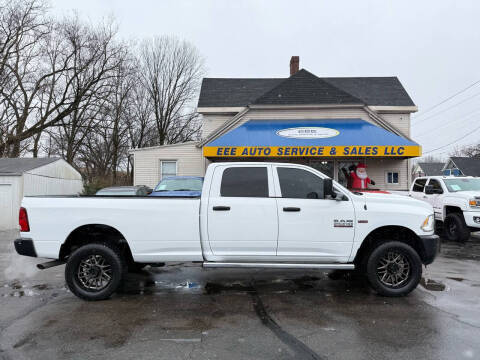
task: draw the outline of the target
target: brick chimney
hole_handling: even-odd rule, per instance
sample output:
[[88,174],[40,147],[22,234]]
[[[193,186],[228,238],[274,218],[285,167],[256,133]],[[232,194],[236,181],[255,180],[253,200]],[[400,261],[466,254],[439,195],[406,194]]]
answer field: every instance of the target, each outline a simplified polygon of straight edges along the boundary
[[290,77],[299,71],[299,56],[292,56],[290,62]]

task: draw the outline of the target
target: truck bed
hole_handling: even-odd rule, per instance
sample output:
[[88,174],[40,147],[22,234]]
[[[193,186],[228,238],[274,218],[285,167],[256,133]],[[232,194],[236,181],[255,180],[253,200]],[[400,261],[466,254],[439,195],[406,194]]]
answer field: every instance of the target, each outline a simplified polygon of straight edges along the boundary
[[35,246],[38,257],[57,258],[62,244],[72,232],[82,226],[94,224],[102,224],[116,229],[128,241],[135,261],[147,262],[152,261],[160,255],[167,261],[199,261],[203,259],[200,241],[199,225],[200,198],[177,198],[106,196],[44,196],[40,197],[25,197],[21,205],[28,209],[30,225],[30,232],[24,235],[35,239]]

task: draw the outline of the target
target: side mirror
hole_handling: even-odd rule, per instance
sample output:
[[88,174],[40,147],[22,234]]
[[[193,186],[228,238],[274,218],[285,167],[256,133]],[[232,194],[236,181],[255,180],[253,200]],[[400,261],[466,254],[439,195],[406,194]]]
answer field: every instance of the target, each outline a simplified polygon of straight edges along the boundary
[[325,178],[323,181],[324,192],[324,196],[330,195],[333,198],[335,198],[337,194],[336,193],[333,188],[333,183],[332,179],[328,178]]
[[430,194],[434,194],[434,190],[433,185],[426,185],[425,188],[425,194],[432,195]]

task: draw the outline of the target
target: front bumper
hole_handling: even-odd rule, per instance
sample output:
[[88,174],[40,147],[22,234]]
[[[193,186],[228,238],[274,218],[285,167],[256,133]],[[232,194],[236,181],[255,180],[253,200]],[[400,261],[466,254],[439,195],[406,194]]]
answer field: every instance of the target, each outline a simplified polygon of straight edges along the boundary
[[421,250],[420,256],[424,265],[427,265],[432,263],[441,249],[441,243],[440,239],[438,235],[419,235]]
[[480,228],[480,218],[480,211],[464,211],[463,213],[465,221],[467,225],[468,226],[472,228]]
[[14,241],[14,245],[16,250],[19,255],[34,257],[38,257],[34,246],[33,240],[28,238],[20,238],[15,240]]

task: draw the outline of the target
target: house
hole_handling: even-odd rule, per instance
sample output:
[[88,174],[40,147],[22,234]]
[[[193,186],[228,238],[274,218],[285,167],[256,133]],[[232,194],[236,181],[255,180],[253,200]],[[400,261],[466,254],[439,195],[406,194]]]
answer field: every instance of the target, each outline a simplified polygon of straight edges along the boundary
[[452,175],[459,176],[457,175],[473,176],[477,177],[480,176],[480,158],[466,157],[450,157],[442,169],[442,173],[445,175]]
[[15,229],[18,223],[18,214],[23,196],[46,195],[72,195],[80,193],[83,188],[82,178],[79,172],[64,160],[59,158],[0,158],[0,230]]
[[418,109],[397,77],[319,77],[304,69],[299,70],[299,58],[294,56],[290,62],[290,76],[283,78],[203,78],[197,110],[203,117],[202,135],[199,141],[130,150],[134,160],[134,184],[153,186],[165,175],[190,175],[203,176],[209,163],[220,161],[278,161],[299,163],[314,167],[346,186],[350,166],[362,162],[366,164],[369,177],[376,182],[375,189],[408,190],[410,181],[410,159],[421,155],[421,147],[410,138],[410,115]]
[[443,175],[443,171],[445,164],[446,163],[440,162],[419,162],[414,165],[412,173],[414,180],[416,177],[427,176],[436,176]]

